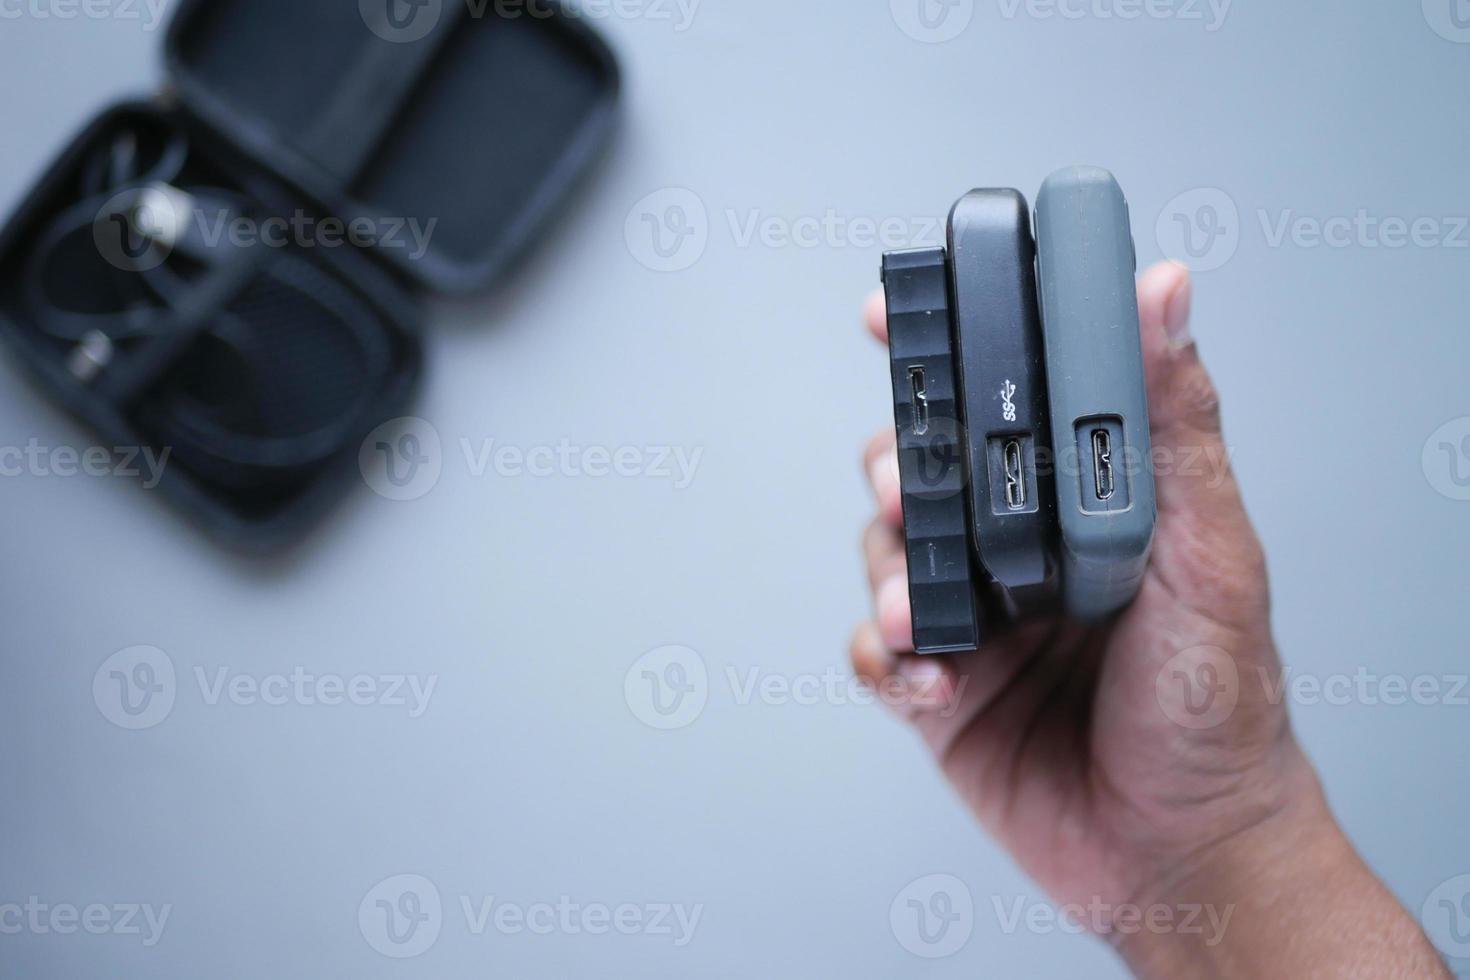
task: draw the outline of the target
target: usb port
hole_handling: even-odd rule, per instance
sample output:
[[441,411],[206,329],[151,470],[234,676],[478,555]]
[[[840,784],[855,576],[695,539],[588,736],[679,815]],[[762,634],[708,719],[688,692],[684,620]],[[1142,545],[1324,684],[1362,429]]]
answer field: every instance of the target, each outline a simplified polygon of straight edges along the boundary
[[1002,517],[1037,511],[1039,496],[1036,487],[1035,461],[1032,437],[1028,435],[1008,434],[989,437],[986,447],[991,513]]
[[929,429],[929,406],[926,388],[925,369],[921,366],[911,366],[909,372],[913,408],[912,425],[913,435],[922,436],[926,435]]
[[1005,441],[1003,448],[1003,463],[1005,482],[1005,499],[1007,507],[1013,511],[1020,511],[1026,508],[1028,501],[1024,464],[1024,450],[1020,438],[1012,438]]
[[1130,510],[1132,499],[1130,481],[1133,472],[1124,435],[1122,420],[1114,415],[1079,419],[1076,424],[1076,464],[1080,509],[1089,514],[1111,514]]
[[1114,471],[1112,437],[1106,428],[1095,428],[1091,434],[1091,440],[1093,459],[1094,488],[1097,499],[1101,501],[1110,501],[1116,492],[1116,481]]

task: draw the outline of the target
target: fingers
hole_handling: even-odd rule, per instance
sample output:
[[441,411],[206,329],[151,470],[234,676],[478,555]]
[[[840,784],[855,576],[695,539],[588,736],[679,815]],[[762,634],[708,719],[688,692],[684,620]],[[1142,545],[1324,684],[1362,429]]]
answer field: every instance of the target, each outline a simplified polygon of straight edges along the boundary
[[912,614],[906,574],[892,576],[882,581],[875,590],[874,601],[876,622],[879,634],[888,648],[896,653],[905,654],[914,652]]
[[902,527],[902,502],[898,461],[896,449],[896,434],[892,428],[885,428],[877,433],[868,443],[864,452],[863,465],[878,504],[879,518],[894,527]]
[[886,344],[888,340],[885,294],[881,288],[869,295],[864,305],[864,319],[868,329],[879,342]]
[[1192,288],[1188,270],[1176,262],[1163,262],[1150,267],[1140,278],[1138,286],[1141,337],[1149,389],[1151,422],[1156,433],[1177,439],[1187,437],[1219,441],[1220,421],[1218,400],[1191,336]]
[[1192,287],[1187,269],[1176,262],[1162,262],[1146,270],[1138,284],[1141,339],[1145,363],[1151,431],[1157,466],[1161,510],[1184,510],[1239,505],[1222,434],[1218,396],[1190,334]]
[[858,626],[851,641],[850,654],[853,670],[877,695],[879,700],[900,717],[917,724],[920,731],[932,744],[936,744],[930,733],[940,726],[958,724],[954,719],[967,685],[963,678],[958,679],[952,666],[942,659],[899,654],[887,647],[874,624],[869,620]]
[[1192,286],[1186,267],[1166,261],[1147,269],[1138,282],[1141,339],[1147,380],[1153,457],[1161,526],[1171,533],[1160,535],[1160,548],[1184,550],[1163,568],[1182,580],[1173,584],[1191,593],[1264,599],[1264,560],[1235,480],[1222,430],[1218,395],[1190,334]]
[[850,657],[854,673],[871,687],[876,689],[897,667],[897,656],[885,646],[874,623],[870,621],[864,621],[856,629],[850,643]]
[[875,518],[867,527],[863,536],[863,547],[870,590],[876,595],[883,583],[894,577],[906,577],[906,561],[905,544],[902,531],[880,518]]
[[1174,510],[1239,504],[1222,435],[1218,396],[1190,335],[1192,288],[1187,268],[1167,261],[1148,268],[1138,283],[1141,338],[1148,389],[1149,409],[1161,509]]

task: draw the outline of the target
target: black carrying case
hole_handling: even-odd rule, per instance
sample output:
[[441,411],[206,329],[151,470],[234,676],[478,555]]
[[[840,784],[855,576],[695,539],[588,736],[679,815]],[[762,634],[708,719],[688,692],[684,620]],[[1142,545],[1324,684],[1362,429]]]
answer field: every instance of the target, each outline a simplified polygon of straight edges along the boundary
[[[597,158],[614,127],[619,73],[610,49],[574,11],[552,3],[506,15],[496,5],[443,0],[180,0],[164,45],[170,85],[152,100],[122,102],[103,111],[58,158],[0,234],[0,335],[49,396],[90,425],[106,446],[173,450],[156,489],[224,543],[248,550],[272,550],[296,540],[341,495],[356,466],[361,442],[375,427],[404,413],[420,377],[419,299],[426,294],[460,294],[486,289],[502,277]],[[362,218],[381,232],[399,221],[433,229],[418,251],[382,241],[360,246],[258,248],[196,280],[159,329],[139,344],[120,344],[97,374],[84,380],[73,367],[78,345],[41,330],[32,296],[38,276],[30,258],[59,214],[77,204],[79,182],[112,139],[144,132],[186,136],[193,171],[248,198],[256,215],[304,214],[348,224]],[[298,373],[296,387],[259,396],[270,412],[311,414],[313,402],[337,397],[358,409],[322,435],[309,463],[260,482],[253,467],[264,442],[253,441],[247,469],[174,446],[172,408],[238,385],[271,384],[271,364]],[[324,309],[361,311],[375,367],[357,378],[329,333],[294,328],[309,300],[290,301],[277,282],[284,268]],[[248,379],[231,376],[232,359],[200,348],[217,318],[246,310],[261,327],[247,337],[257,353]],[[60,288],[87,290],[96,262],[67,264]],[[189,433],[208,427],[191,419]]]

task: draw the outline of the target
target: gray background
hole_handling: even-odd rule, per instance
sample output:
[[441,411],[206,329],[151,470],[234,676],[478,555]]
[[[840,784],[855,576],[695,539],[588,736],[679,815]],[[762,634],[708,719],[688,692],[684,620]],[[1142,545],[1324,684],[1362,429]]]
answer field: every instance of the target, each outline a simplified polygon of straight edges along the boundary
[[[1463,675],[1470,504],[1435,492],[1447,476],[1421,464],[1421,449],[1441,424],[1470,415],[1467,248],[1273,245],[1265,230],[1284,214],[1449,219],[1470,213],[1464,170],[1470,155],[1470,47],[1432,31],[1435,4],[1237,0],[1221,25],[1181,17],[1104,18],[1090,0],[1078,19],[981,0],[955,40],[926,44],[901,31],[887,1],[704,0],[687,31],[648,16],[599,20],[626,63],[626,127],[600,176],[517,279],[487,300],[439,311],[428,331],[429,380],[416,412],[443,438],[443,477],[415,502],[389,502],[361,484],[295,559],[256,566],[224,555],[127,479],[25,475],[0,479],[5,566],[0,603],[0,902],[172,904],[163,941],[147,950],[135,935],[0,935],[0,974],[7,977],[792,976],[1119,976],[1105,947],[1082,936],[1003,931],[993,906],[1045,901],[952,799],[913,737],[875,706],[741,702],[726,669],[796,678],[844,665],[847,633],[868,608],[855,539],[871,507],[856,458],[862,441],[888,419],[885,360],[857,324],[882,248],[838,234],[814,247],[742,241],[736,230],[751,218],[893,217],[917,232],[969,186],[1010,184],[1032,193],[1049,170],[1078,160],[1111,166],[1131,195],[1142,261],[1161,257],[1181,193],[1217,187],[1240,213],[1197,279],[1195,332],[1224,394],[1229,440],[1271,561],[1280,645],[1298,674]],[[1295,720],[1350,834],[1415,914],[1434,887],[1470,870],[1467,708],[1355,702],[1295,706]],[[127,17],[62,19],[0,18],[0,203],[9,211],[64,141],[115,95],[155,87],[161,33]],[[703,920],[685,948],[659,935],[470,935],[458,907],[460,895],[516,902],[703,903]],[[318,674],[436,674],[439,686],[422,718],[388,706],[208,704],[194,670],[263,676],[300,667]],[[489,438],[516,445],[673,446],[704,452],[695,480],[474,475],[460,448]],[[957,875],[975,899],[974,935],[958,955],[933,962],[907,953],[889,927],[889,904],[910,881],[933,872]],[[379,881],[403,872],[433,880],[447,908],[441,938],[419,960],[379,956],[358,929],[357,905]],[[175,707],[158,727],[128,732],[109,722],[92,697],[93,676],[112,653],[138,644],[165,650],[179,674]],[[629,707],[623,680],[642,654],[670,643],[693,648],[709,670],[708,707],[691,726],[656,732]],[[692,190],[708,213],[707,247],[688,270],[656,273],[624,229],[643,197],[670,187]],[[8,363],[0,375],[0,445],[88,446],[88,435],[38,398]]]

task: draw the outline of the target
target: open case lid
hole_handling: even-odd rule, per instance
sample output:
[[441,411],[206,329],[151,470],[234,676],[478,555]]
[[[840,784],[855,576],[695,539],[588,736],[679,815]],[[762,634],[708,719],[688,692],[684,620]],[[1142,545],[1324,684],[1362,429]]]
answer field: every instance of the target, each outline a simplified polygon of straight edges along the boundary
[[400,220],[428,237],[422,256],[407,232],[374,249],[414,281],[439,292],[465,292],[488,286],[536,232],[595,158],[612,129],[619,86],[617,63],[601,38],[560,2],[514,5],[510,11],[492,0],[181,0],[165,44],[167,65],[182,105],[259,165],[279,174],[346,223],[364,216],[389,229]]

